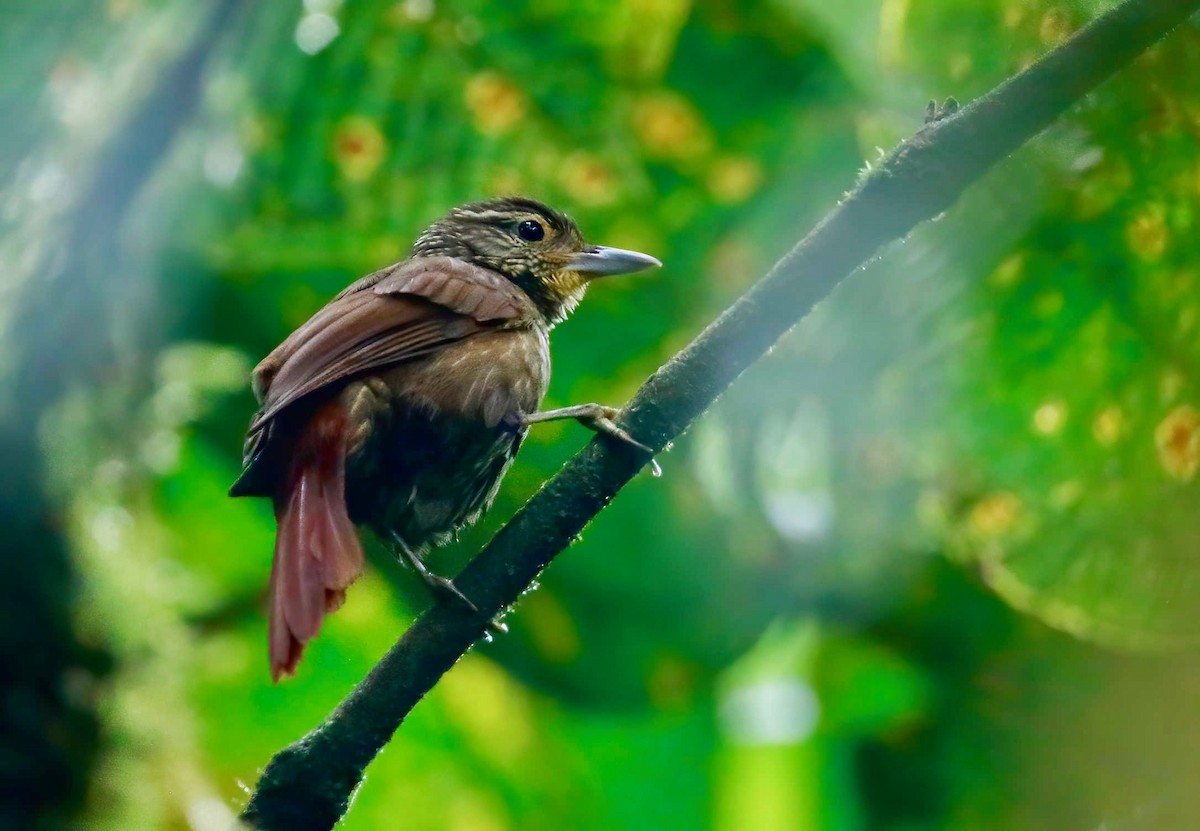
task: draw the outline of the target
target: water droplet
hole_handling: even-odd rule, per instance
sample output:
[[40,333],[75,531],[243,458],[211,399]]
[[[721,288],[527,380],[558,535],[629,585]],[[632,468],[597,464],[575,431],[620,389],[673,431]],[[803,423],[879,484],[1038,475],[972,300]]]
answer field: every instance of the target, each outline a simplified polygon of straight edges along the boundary
[[661,478],[663,474],[662,468],[657,461],[652,459],[650,462],[650,470],[653,477],[657,478]]
[[490,644],[494,641],[494,637],[492,629],[485,629],[483,636],[483,641]]

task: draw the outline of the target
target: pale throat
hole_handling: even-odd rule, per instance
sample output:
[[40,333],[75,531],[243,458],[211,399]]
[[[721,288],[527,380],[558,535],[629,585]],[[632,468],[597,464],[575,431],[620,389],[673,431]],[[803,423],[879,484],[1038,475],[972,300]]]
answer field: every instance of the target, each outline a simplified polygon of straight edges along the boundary
[[529,274],[514,279],[515,283],[531,298],[541,311],[550,328],[562,322],[574,311],[584,296],[588,281],[575,272],[563,270],[539,278]]

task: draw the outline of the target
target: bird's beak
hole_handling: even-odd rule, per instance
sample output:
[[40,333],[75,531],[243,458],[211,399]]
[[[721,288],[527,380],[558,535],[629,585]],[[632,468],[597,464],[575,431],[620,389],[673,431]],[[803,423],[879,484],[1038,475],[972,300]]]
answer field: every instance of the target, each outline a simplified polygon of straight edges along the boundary
[[568,262],[567,268],[573,270],[589,277],[629,274],[651,268],[661,267],[662,263],[657,258],[636,251],[600,246],[593,246],[587,250],[573,255]]

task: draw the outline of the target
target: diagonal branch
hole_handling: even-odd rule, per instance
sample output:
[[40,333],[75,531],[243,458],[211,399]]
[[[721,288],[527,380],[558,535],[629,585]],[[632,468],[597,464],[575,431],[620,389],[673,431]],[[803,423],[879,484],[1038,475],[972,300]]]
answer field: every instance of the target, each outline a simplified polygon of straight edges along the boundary
[[[622,425],[642,441],[659,448],[685,430],[729,384],[849,274],[867,262],[882,245],[905,236],[919,223],[945,211],[971,183],[1053,121],[1057,116],[1200,8],[1200,0],[1126,0],[1038,62],[958,113],[934,123],[900,145],[762,279],[683,350],[648,379],[622,414]],[[484,620],[510,604],[647,462],[640,455],[597,438],[573,458],[501,530],[455,581],[484,615],[476,618],[452,604],[438,604],[423,614],[321,726],[271,759],[241,817],[250,827],[265,829],[330,829],[343,815],[366,767],[420,699],[484,633]]]

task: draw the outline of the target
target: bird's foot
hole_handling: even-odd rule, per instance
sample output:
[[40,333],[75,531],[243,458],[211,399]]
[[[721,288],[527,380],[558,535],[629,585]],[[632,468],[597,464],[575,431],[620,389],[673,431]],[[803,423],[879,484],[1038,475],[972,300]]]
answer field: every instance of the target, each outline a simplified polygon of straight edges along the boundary
[[[434,598],[440,602],[461,603],[475,615],[481,616],[480,610],[457,586],[453,580],[440,576],[425,569],[421,574],[422,578]],[[509,631],[507,625],[498,618],[488,620],[487,627],[489,632],[497,634],[505,634]]]
[[443,602],[458,602],[464,605],[474,614],[479,614],[479,609],[456,585],[452,580],[425,570],[421,576],[431,595],[436,599]]
[[[630,433],[616,424],[614,420],[619,412],[618,408],[594,403],[589,403],[540,412],[524,416],[523,421],[524,425],[540,422],[570,418],[574,419],[595,432],[608,436],[633,447],[652,457],[655,451],[650,447],[634,438]],[[654,476],[661,476],[661,468],[656,460],[651,458],[649,462]]]
[[634,438],[631,434],[616,424],[614,420],[619,412],[617,408],[609,406],[596,404],[585,404],[578,407],[582,412],[575,417],[582,424],[595,432],[606,435],[639,449],[648,454],[654,454],[652,448]]
[[[396,538],[401,557],[421,578],[435,601],[463,604],[475,616],[482,615],[479,609],[457,586],[452,580],[432,572],[416,554],[400,539]],[[505,634],[508,630],[507,626],[499,619],[493,619],[488,622],[488,629],[498,634]]]

